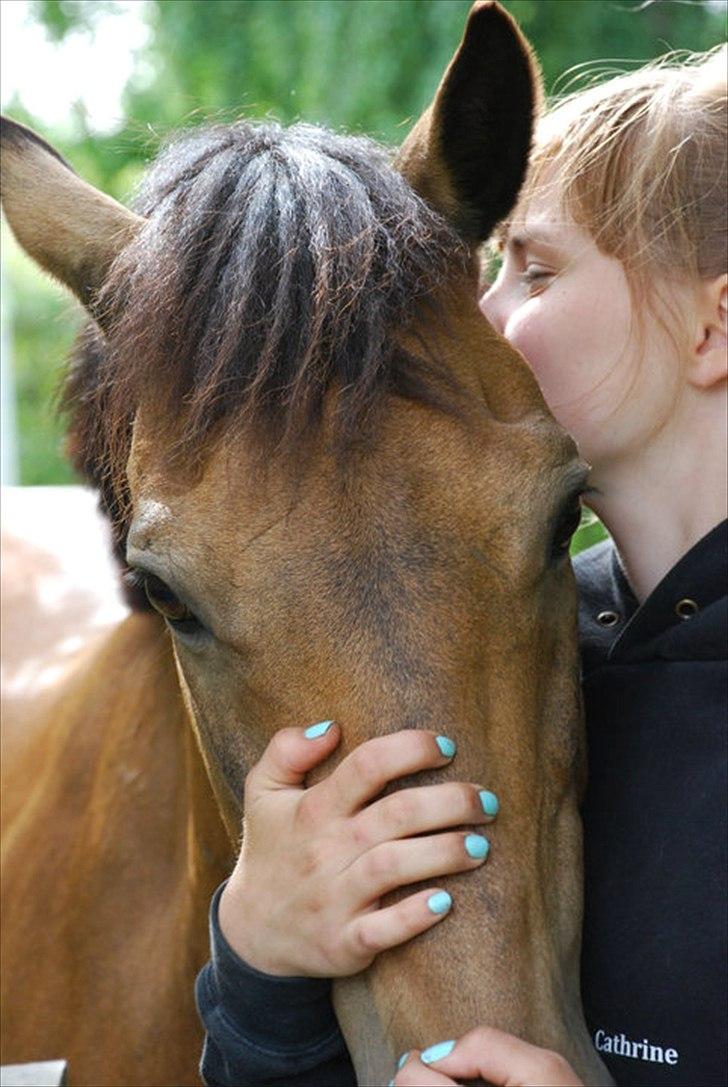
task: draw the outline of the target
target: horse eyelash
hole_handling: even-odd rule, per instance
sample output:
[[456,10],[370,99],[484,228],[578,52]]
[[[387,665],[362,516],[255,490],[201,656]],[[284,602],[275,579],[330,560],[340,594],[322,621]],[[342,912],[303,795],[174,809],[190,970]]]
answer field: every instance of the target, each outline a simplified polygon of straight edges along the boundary
[[145,587],[145,578],[142,572],[134,568],[129,568],[122,574],[122,580],[125,585],[131,589],[136,589],[144,591]]

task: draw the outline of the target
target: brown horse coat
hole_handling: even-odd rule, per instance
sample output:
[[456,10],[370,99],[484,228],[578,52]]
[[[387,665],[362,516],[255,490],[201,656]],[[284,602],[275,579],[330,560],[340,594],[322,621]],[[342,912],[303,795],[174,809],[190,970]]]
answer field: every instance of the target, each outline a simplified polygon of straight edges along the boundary
[[581,905],[578,794],[583,768],[575,630],[575,593],[565,551],[585,470],[571,442],[552,420],[526,364],[483,320],[477,308],[475,248],[513,205],[524,173],[539,83],[530,52],[510,17],[488,0],[480,0],[434,101],[399,154],[400,178],[371,146],[309,129],[240,125],[192,138],[160,163],[137,216],[85,186],[40,138],[11,122],[3,130],[3,201],[12,229],[31,256],[74,290],[100,324],[70,385],[75,455],[116,517],[116,544],[160,615],[133,614],[106,638],[60,692],[12,775],[30,793],[7,832],[4,920],[7,1060],[67,1056],[76,1083],[193,1083],[199,1040],[191,999],[192,977],[206,953],[205,914],[210,891],[230,865],[245,773],[276,728],[334,716],[343,726],[342,756],[369,736],[401,727],[446,727],[459,744],[458,764],[443,773],[495,787],[503,804],[488,870],[451,878],[456,907],[446,925],[378,959],[365,975],[336,985],[337,1010],[362,1083],[385,1082],[398,1051],[487,1021],[562,1052],[590,1083],[608,1082],[582,1021],[578,975]]
[[23,1061],[54,1054],[69,1058],[72,1084],[199,1083],[195,1059],[203,1037],[189,982],[208,955],[205,916],[210,893],[229,870],[232,857],[188,724],[165,631],[154,615],[130,615],[119,591],[118,575],[111,562],[107,531],[90,492],[68,487],[11,489],[3,491],[3,719],[2,740],[3,884],[3,976],[10,984],[3,992],[3,1059]]

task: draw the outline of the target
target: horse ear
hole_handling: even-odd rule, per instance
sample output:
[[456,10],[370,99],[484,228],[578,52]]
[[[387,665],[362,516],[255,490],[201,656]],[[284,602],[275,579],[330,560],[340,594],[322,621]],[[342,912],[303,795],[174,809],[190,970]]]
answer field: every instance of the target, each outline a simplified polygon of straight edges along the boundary
[[514,205],[527,169],[534,119],[541,105],[542,89],[540,70],[528,43],[511,16],[494,0],[478,0],[471,8],[462,41],[446,71],[433,101],[414,127],[399,152],[395,165],[418,193],[444,215],[465,239],[476,244],[488,237],[496,223],[506,216]]
[[32,258],[73,292],[95,318],[95,298],[114,259],[136,233],[144,220],[82,180],[53,148],[29,128],[3,117],[0,128],[2,205],[11,228],[19,243]]

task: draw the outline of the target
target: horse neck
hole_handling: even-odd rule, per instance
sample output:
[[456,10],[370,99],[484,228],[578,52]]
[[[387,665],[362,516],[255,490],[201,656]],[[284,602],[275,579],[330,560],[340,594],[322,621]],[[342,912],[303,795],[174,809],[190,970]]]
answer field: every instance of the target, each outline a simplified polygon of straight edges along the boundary
[[388,1082],[399,1053],[460,1036],[479,1025],[493,1026],[564,1055],[586,1084],[608,1084],[612,1081],[594,1050],[582,1013],[579,978],[582,908],[582,836],[575,783],[555,791],[546,773],[529,796],[527,790],[512,792],[492,832],[493,849],[487,863],[477,871],[443,879],[437,884],[450,890],[455,904],[451,916],[411,942],[379,956],[366,974],[334,983],[335,1007],[361,1084]]
[[[45,720],[23,758],[35,769],[31,777],[20,772],[17,777],[35,781],[32,795],[25,802],[7,837],[8,847],[41,812],[60,812],[79,842],[85,842],[89,863],[118,865],[134,885],[154,870],[185,884],[190,900],[204,901],[231,866],[230,843],[222,827],[182,699],[168,635],[158,617],[137,612],[118,625],[80,662],[45,712]],[[135,864],[127,864],[133,852]]]

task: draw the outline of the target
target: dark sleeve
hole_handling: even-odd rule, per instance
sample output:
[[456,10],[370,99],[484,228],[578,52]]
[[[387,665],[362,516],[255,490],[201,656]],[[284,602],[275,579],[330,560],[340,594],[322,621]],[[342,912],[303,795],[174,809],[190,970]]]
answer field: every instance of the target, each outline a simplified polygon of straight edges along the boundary
[[261,973],[244,963],[228,944],[219,927],[218,905],[224,883],[213,896],[210,912],[211,959],[202,969],[197,979],[195,992],[198,1008],[206,1033],[200,1068],[203,1080],[210,1087],[277,1087],[357,1087],[354,1070],[334,1013],[330,997],[330,981],[326,979],[276,977]]

